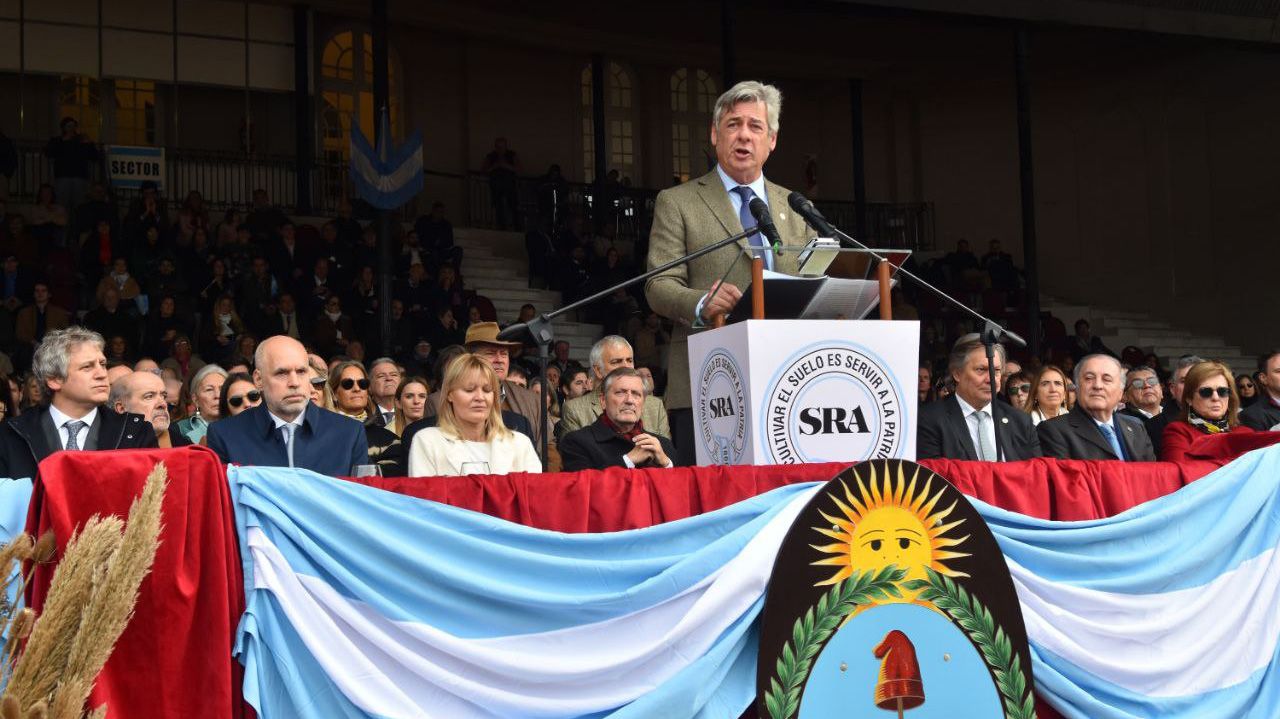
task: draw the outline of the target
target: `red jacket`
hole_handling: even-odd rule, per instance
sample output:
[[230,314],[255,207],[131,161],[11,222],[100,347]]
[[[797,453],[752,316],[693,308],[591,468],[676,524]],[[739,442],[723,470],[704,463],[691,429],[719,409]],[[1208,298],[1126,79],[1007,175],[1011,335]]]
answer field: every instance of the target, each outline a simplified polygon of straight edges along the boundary
[[1226,437],[1239,434],[1253,434],[1256,430],[1240,425],[1225,433],[1209,434],[1183,420],[1176,420],[1169,423],[1163,431],[1162,439],[1161,460],[1165,461],[1181,463],[1191,459],[1207,459],[1219,456],[1227,442]]

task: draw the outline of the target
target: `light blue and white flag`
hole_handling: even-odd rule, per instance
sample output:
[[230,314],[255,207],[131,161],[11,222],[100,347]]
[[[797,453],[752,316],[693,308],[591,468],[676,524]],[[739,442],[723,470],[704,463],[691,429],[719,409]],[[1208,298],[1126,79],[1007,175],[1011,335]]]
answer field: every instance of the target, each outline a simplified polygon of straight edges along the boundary
[[1005,554],[1015,582],[1031,644],[1036,693],[1071,719],[1186,718],[1280,718],[1280,664],[1277,660],[1280,621],[1280,446],[1251,452],[1173,494],[1143,504],[1109,519],[1070,523],[1041,521],[977,503]]
[[238,652],[246,667],[245,696],[265,719],[325,717],[441,718],[503,717],[736,718],[755,696],[756,621],[777,550],[794,518],[817,489],[811,484],[783,488],[708,514],[630,532],[573,535],[532,529],[480,514],[301,471],[234,467],[229,470],[245,567],[247,606],[238,635]]
[[[818,488],[812,484],[785,487],[705,515],[625,533],[572,535],[533,529],[463,510],[292,469],[231,468],[230,474],[245,567],[247,609],[239,631],[238,652],[246,667],[245,695],[265,719],[328,717],[447,717],[736,718],[754,699],[758,617],[775,554],[793,520]],[[1280,451],[1280,446],[1252,452],[1178,492],[1105,520],[1069,523],[1035,520],[974,501],[1006,554],[1026,621],[1037,693],[1071,719],[1280,717],[1277,650],[1280,628]]]
[[417,130],[400,146],[392,147],[388,114],[384,108],[380,115],[380,130],[376,150],[358,127],[352,127],[349,173],[358,194],[373,206],[382,209],[395,209],[405,204],[423,189],[424,179],[421,135]]

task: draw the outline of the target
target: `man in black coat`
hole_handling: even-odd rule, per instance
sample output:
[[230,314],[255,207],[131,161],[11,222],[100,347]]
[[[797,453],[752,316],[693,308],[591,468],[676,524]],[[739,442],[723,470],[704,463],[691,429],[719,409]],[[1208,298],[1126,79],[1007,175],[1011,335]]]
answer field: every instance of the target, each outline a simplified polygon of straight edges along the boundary
[[1260,395],[1253,405],[1241,411],[1239,416],[1242,425],[1261,431],[1271,430],[1280,424],[1280,349],[1274,349],[1259,357],[1257,380],[1261,390]]
[[[949,357],[949,370],[956,383],[956,392],[944,400],[926,404],[921,408],[917,440],[917,457],[921,459],[944,458],[960,460],[1007,461],[1023,460],[1041,456],[1040,444],[1029,415],[1001,402],[992,402],[993,392],[990,382],[986,352],[978,334],[973,333],[961,337],[954,346]],[[997,393],[1001,381],[1005,355],[1002,345],[995,345]],[[999,423],[999,455],[996,450],[995,423]]]
[[1067,414],[1044,421],[1037,427],[1044,455],[1065,459],[1143,461],[1157,461],[1153,446],[1141,420],[1116,411],[1125,387],[1125,373],[1119,361],[1111,355],[1097,354],[1084,357],[1074,370],[1078,396],[1077,405]]
[[0,424],[0,477],[17,478],[36,476],[38,463],[57,450],[103,450],[129,448],[154,448],[158,446],[152,426],[142,415],[117,412],[103,405],[110,396],[102,336],[83,328],[74,326],[48,332],[36,350],[32,362],[33,373],[44,384],[49,403],[25,412]]
[[578,471],[586,469],[602,469],[613,466],[630,468],[673,467],[674,447],[668,438],[645,432],[641,418],[647,391],[643,377],[635,369],[624,367],[613,370],[604,378],[601,399],[603,412],[594,423],[565,435],[559,440],[558,448],[562,458],[564,471]]
[[1160,456],[1161,446],[1164,427],[1171,421],[1177,418],[1178,403],[1170,402],[1173,412],[1163,405],[1163,388],[1155,370],[1146,366],[1137,366],[1127,372],[1125,396],[1126,407],[1120,413],[1137,419],[1142,422],[1151,442],[1154,454]]

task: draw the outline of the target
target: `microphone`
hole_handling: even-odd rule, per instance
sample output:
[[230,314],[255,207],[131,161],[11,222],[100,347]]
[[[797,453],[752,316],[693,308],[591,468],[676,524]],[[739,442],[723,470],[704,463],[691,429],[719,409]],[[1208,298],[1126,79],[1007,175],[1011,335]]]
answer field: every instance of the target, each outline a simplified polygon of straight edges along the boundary
[[766,203],[758,197],[753,197],[749,204],[749,211],[756,221],[758,230],[764,235],[770,248],[780,250],[782,243],[778,232]]
[[823,237],[838,238],[838,233],[809,199],[797,191],[792,191],[788,196],[788,203],[792,209],[804,219],[808,225],[818,232]]

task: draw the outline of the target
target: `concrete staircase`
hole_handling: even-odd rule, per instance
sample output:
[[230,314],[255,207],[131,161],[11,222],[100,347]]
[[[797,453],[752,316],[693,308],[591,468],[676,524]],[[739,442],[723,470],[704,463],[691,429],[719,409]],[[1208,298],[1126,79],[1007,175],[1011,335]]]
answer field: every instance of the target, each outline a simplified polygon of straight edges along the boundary
[[[559,291],[530,288],[527,256],[522,233],[470,228],[455,228],[455,243],[464,249],[462,272],[467,288],[487,297],[494,304],[500,324],[505,325],[515,321],[523,304],[530,303],[541,313],[559,307],[563,302]],[[555,337],[570,342],[570,356],[586,365],[591,345],[603,335],[601,325],[574,321],[572,317],[559,317],[554,322]]]
[[1077,304],[1042,295],[1041,307],[1064,321],[1068,333],[1073,332],[1073,325],[1080,318],[1088,319],[1093,334],[1101,338],[1108,347],[1118,353],[1126,346],[1133,345],[1158,355],[1166,368],[1171,368],[1179,357],[1190,354],[1221,361],[1228,365],[1235,374],[1254,372],[1256,358],[1247,354],[1242,347],[1228,344],[1224,337],[1194,334],[1176,327],[1171,323],[1155,319],[1146,313],[1128,310],[1117,310]]

